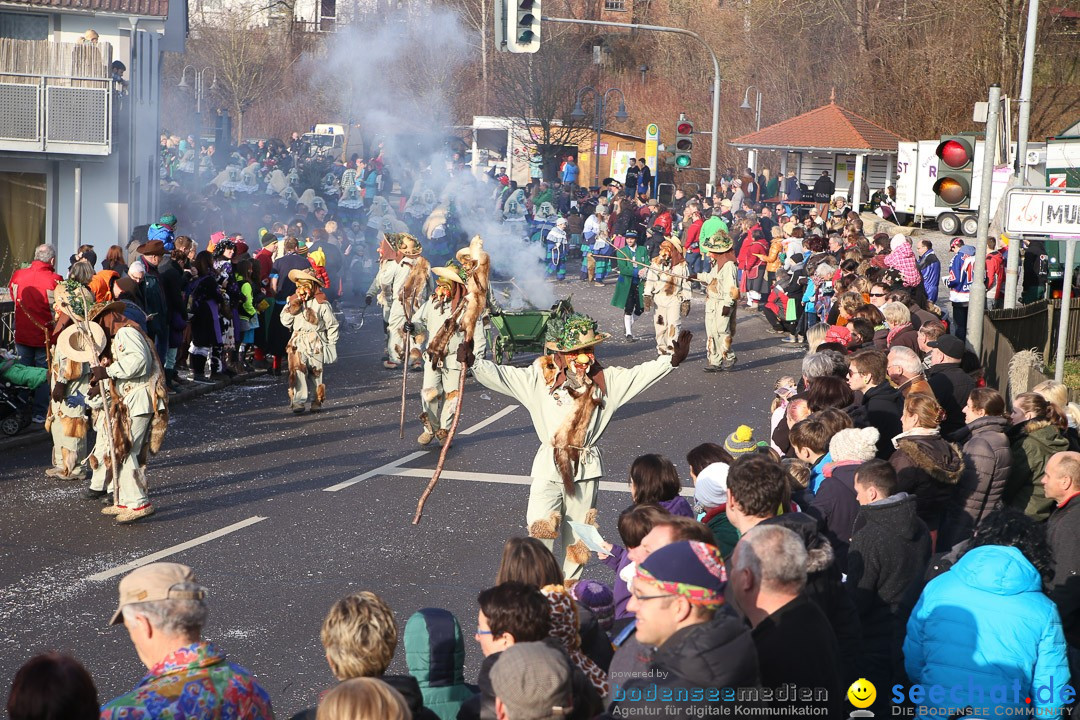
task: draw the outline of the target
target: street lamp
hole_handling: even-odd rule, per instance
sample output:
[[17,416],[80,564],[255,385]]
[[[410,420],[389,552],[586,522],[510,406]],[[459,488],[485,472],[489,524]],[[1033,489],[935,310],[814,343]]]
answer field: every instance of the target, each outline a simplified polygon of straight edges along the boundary
[[755,89],[757,92],[756,105],[756,130],[760,132],[761,116],[762,92],[755,86],[751,85],[746,90],[742,104],[740,105],[740,109],[748,110],[752,108],[749,102],[749,93],[751,89]]
[[592,86],[585,86],[577,92],[575,106],[570,115],[573,120],[580,121],[585,118],[586,114],[582,106],[582,97],[587,93],[591,92],[595,99],[595,126],[596,140],[594,150],[594,179],[593,186],[599,186],[600,145],[609,93],[617,93],[620,99],[618,109],[613,118],[618,122],[623,122],[629,119],[625,104],[625,97],[619,88],[610,88],[602,93]]

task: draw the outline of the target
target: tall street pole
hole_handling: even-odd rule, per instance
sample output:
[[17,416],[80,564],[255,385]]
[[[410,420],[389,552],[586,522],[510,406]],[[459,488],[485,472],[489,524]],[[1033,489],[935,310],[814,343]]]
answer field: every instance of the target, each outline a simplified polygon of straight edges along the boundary
[[[1019,106],[1017,155],[1016,162],[1016,174],[1022,187],[1027,185],[1028,171],[1026,159],[1029,132],[1035,48],[1038,18],[1039,0],[1029,0],[1025,45]],[[1021,242],[1019,238],[1010,238],[1008,251],[1004,303],[1004,308],[1015,308],[1017,303],[1017,291],[1020,261]]]
[[992,84],[989,90],[986,130],[982,159],[980,192],[974,268],[974,275],[970,289],[967,338],[977,356],[981,355],[983,336],[983,329],[986,301],[986,256],[990,219],[990,206],[997,141],[997,134],[1001,103],[1001,87],[997,84]]
[[588,25],[673,33],[687,36],[696,40],[709,52],[714,69],[713,82],[711,135],[711,147],[709,169],[709,178],[710,192],[714,191],[716,184],[716,171],[718,159],[718,134],[720,91],[720,73],[718,60],[716,55],[708,44],[698,34],[691,31],[679,28],[631,23],[623,23],[608,21],[582,20],[571,18],[561,18],[542,16],[542,21],[547,22]]

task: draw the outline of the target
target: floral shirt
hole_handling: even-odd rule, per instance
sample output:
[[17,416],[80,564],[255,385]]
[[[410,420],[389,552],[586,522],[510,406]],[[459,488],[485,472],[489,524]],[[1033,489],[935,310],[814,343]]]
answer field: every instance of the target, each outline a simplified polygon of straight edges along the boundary
[[270,697],[246,669],[226,661],[225,653],[209,642],[197,642],[175,651],[150,670],[132,691],[116,698],[102,707],[101,720],[273,720]]

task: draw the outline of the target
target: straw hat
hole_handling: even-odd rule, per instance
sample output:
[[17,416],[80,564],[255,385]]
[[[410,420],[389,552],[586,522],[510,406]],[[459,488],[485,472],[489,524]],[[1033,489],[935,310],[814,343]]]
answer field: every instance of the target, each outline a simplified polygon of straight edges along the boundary
[[437,266],[431,268],[432,273],[436,276],[438,280],[464,285],[464,282],[456,268],[443,266]]
[[289,271],[288,277],[290,281],[295,283],[304,282],[308,282],[316,285],[320,287],[324,287],[322,281],[315,275],[311,271],[302,269],[294,269]]
[[609,333],[597,332],[597,322],[589,316],[579,313],[575,313],[560,321],[554,318],[549,322],[546,346],[548,350],[562,353],[573,352],[592,347],[611,337]]
[[56,345],[61,354],[66,358],[78,363],[85,363],[97,358],[107,345],[107,339],[103,329],[98,323],[88,322],[91,339],[89,343],[80,325],[71,325],[64,329],[58,337]]

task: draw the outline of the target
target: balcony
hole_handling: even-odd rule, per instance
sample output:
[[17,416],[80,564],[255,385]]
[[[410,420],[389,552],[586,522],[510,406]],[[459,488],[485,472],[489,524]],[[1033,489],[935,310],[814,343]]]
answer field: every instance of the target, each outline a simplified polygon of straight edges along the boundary
[[0,151],[107,156],[111,151],[113,92],[109,71],[111,49],[107,43],[64,43],[2,39],[0,43]]

